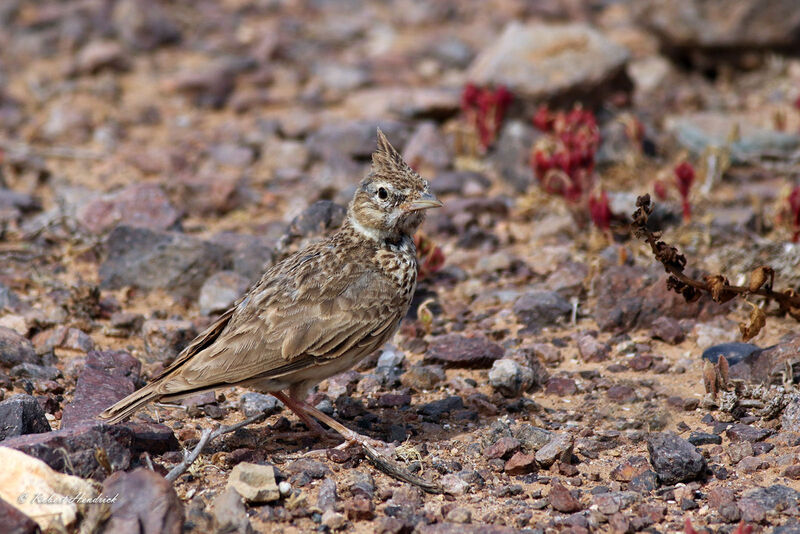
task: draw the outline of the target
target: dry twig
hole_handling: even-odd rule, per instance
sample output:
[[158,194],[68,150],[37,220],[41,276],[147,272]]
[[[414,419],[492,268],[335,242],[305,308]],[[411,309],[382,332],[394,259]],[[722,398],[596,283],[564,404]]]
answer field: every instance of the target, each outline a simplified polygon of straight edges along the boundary
[[250,417],[240,422],[230,425],[224,425],[213,431],[209,429],[204,429],[197,444],[191,452],[184,452],[184,460],[173,468],[165,477],[169,481],[173,482],[190,468],[202,452],[206,445],[212,440],[225,434],[233,432],[243,427],[253,423],[259,422],[267,417],[267,413],[261,413]]
[[[673,246],[669,245],[662,240],[660,232],[652,232],[647,227],[648,218],[654,209],[648,194],[637,198],[637,208],[633,215],[633,232],[636,237],[645,241],[650,247],[655,257],[664,267],[666,272],[670,275],[667,281],[667,288],[683,296],[687,302],[695,302],[704,292],[709,294],[716,303],[724,303],[736,297],[744,298],[751,295],[761,296],[767,301],[775,301],[779,307],[778,314],[787,314],[800,322],[800,295],[793,289],[778,291],[773,290],[774,270],[768,266],[761,266],[752,271],[748,287],[731,285],[726,277],[720,274],[704,276],[703,281],[693,279],[685,274],[686,257]],[[749,324],[741,323],[740,330],[745,341],[757,335],[766,323],[766,316],[761,308],[751,303],[753,307]]]

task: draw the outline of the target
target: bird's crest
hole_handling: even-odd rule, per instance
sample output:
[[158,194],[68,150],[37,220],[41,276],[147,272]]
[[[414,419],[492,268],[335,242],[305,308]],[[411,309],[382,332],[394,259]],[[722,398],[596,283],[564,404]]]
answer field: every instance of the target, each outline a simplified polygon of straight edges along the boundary
[[399,178],[414,172],[403,159],[399,152],[392,146],[380,128],[377,129],[377,150],[372,154],[373,172],[379,174],[385,177],[395,176]]

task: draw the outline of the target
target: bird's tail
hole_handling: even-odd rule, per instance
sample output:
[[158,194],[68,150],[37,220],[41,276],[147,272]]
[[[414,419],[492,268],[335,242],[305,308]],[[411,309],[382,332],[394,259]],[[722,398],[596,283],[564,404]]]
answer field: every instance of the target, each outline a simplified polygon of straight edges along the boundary
[[159,400],[162,396],[157,387],[158,382],[148,385],[134,392],[100,413],[98,417],[111,424],[117,423],[128,417],[145,405],[153,401]]

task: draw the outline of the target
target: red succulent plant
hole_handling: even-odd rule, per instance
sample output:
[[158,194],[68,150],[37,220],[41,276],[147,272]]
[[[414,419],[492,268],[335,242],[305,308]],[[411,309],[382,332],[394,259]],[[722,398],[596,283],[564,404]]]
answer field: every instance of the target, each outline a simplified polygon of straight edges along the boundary
[[485,151],[494,143],[503,121],[507,109],[513,99],[511,92],[504,86],[500,85],[493,89],[481,87],[471,84],[467,84],[462,91],[461,100],[461,106],[462,112],[467,122],[475,128],[482,147]]
[[595,155],[599,147],[600,139],[599,130],[594,113],[577,106],[568,112],[560,111],[554,112],[542,105],[533,116],[533,125],[549,135],[533,147],[530,163],[540,184],[547,192],[559,195],[572,202],[578,202],[584,199],[585,194],[592,188],[595,160]]
[[688,221],[691,217],[691,207],[689,201],[689,193],[692,185],[696,178],[696,174],[693,166],[688,161],[684,161],[675,167],[674,172],[676,180],[676,185],[681,197],[684,221]]

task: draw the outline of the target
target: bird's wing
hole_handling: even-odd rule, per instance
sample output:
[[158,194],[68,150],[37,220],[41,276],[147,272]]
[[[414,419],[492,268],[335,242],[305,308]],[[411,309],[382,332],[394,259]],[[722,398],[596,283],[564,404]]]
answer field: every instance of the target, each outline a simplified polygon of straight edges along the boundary
[[331,269],[314,269],[313,262],[305,267],[300,266],[290,276],[280,272],[271,273],[270,283],[257,286],[235,306],[223,329],[210,336],[208,342],[196,341],[197,351],[183,355],[171,366],[172,376],[165,381],[162,393],[169,394],[215,385],[231,384],[254,378],[277,378],[323,363],[353,350],[363,352],[377,348],[394,329],[406,308],[397,302],[397,289],[387,277],[359,263],[349,263],[333,275]]

